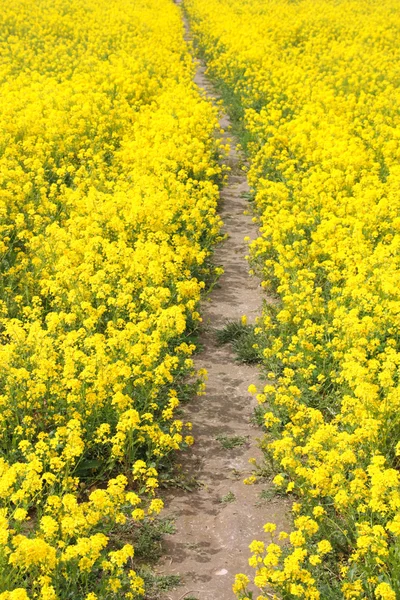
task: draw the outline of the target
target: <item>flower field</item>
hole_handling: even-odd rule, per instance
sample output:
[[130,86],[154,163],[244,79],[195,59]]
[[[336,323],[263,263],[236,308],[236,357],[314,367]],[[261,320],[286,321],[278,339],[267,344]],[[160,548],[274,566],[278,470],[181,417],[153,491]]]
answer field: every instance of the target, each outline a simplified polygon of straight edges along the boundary
[[4,0],[0,16],[0,213],[1,217],[0,362],[0,600],[27,600],[143,598],[143,581],[130,566],[134,550],[131,544],[116,544],[116,528],[158,513],[163,507],[156,494],[159,461],[171,452],[191,444],[190,424],[175,418],[184,376],[193,375],[193,345],[188,336],[200,319],[197,309],[202,288],[216,276],[209,260],[213,244],[219,239],[220,219],[216,213],[220,173],[216,110],[201,96],[192,81],[194,68],[183,34],[180,13],[170,0],[32,0]]
[[[195,68],[178,7],[170,0],[3,0],[0,16],[0,576],[0,600],[140,600],[148,597],[134,560],[136,542],[120,532],[137,530],[164,509],[159,495],[160,471],[168,456],[193,444],[190,422],[178,412],[182,398],[204,389],[203,372],[196,372],[193,357],[201,294],[222,272],[212,264],[213,246],[223,239],[217,207],[224,167],[219,163],[226,149],[219,132],[218,111],[193,82]],[[261,275],[266,301],[255,328],[265,384],[249,386],[259,403],[257,416],[264,426],[262,474],[272,471],[275,494],[292,498],[293,521],[291,531],[279,531],[272,521],[255,533],[248,558],[255,577],[237,574],[232,592],[241,600],[352,600],[395,600],[400,597],[400,107],[400,14],[396,0],[183,0],[196,47],[229,110],[247,158],[251,201],[261,236],[250,244],[250,271]]]
[[[256,391],[267,431],[263,443],[266,456],[279,471],[274,480],[277,489],[294,495],[294,524],[291,533],[276,532],[273,522],[264,526],[271,543],[261,541],[262,532],[255,531],[250,563],[255,569],[254,583],[260,591],[259,600],[272,597],[286,599],[374,599],[395,600],[400,597],[400,398],[399,375],[400,351],[399,325],[400,303],[400,63],[397,56],[400,42],[400,17],[395,0],[375,2],[368,0],[299,0],[186,0],[185,6],[197,44],[206,61],[209,75],[218,83],[237,121],[250,162],[248,177],[254,193],[254,205],[262,236],[251,244],[252,269],[262,273],[264,287],[277,297],[267,304],[257,326],[268,385]],[[238,574],[234,588],[239,599],[256,597],[247,590],[248,578]]]

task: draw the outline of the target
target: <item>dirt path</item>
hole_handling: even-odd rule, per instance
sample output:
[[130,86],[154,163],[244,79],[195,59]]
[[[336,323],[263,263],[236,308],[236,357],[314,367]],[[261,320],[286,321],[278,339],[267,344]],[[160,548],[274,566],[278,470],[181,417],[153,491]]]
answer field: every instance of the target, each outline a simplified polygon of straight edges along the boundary
[[[243,214],[248,205],[242,194],[249,191],[245,176],[240,168],[241,159],[234,147],[234,139],[228,161],[231,171],[227,183],[221,193],[221,216],[229,237],[215,252],[215,263],[223,266],[225,272],[209,298],[202,306],[203,330],[200,339],[203,349],[196,357],[196,368],[206,368],[209,374],[206,395],[192,400],[185,408],[185,417],[193,422],[195,445],[181,457],[182,468],[199,482],[200,487],[194,491],[168,490],[164,495],[166,506],[164,516],[175,517],[176,534],[165,539],[165,558],[159,569],[164,574],[180,574],[183,584],[166,595],[171,600],[183,599],[187,596],[201,600],[233,600],[232,585],[235,573],[246,572],[251,576],[254,571],[248,566],[249,544],[255,538],[262,538],[262,525],[272,520],[284,529],[288,504],[280,498],[268,501],[260,500],[261,485],[243,485],[243,479],[252,473],[249,458],[262,456],[256,442],[263,432],[252,423],[255,401],[247,390],[249,385],[258,381],[258,368],[238,363],[230,348],[216,344],[214,331],[223,327],[229,320],[239,320],[245,313],[251,322],[261,312],[262,296],[259,281],[248,274],[248,265],[244,257],[248,249],[243,237],[256,237],[258,232],[250,217]],[[215,92],[204,74],[204,65],[199,65],[194,82],[211,97],[215,97]],[[216,436],[239,436],[247,440],[244,445],[230,449],[225,449]],[[228,130],[230,123],[225,115],[220,122],[225,140],[232,137]],[[186,37],[191,38],[185,21]]]

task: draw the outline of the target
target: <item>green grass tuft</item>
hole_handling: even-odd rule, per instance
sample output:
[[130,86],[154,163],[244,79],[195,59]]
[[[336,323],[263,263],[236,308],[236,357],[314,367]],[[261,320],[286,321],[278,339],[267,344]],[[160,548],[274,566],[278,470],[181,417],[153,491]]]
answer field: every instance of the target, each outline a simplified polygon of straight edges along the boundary
[[262,360],[262,351],[260,347],[260,337],[255,334],[254,326],[248,324],[244,324],[240,321],[231,321],[226,324],[224,328],[216,332],[216,337],[219,344],[224,344],[231,343],[239,361],[244,363],[251,364],[260,363]]
[[232,343],[238,340],[251,331],[251,326],[242,324],[241,321],[229,321],[224,327],[223,329],[216,331],[216,337],[219,344],[224,345],[222,344]]
[[228,493],[220,498],[220,502],[223,503],[230,503],[235,501],[236,499],[236,498],[235,494],[231,491],[228,492]]
[[160,600],[165,597],[164,592],[168,591],[175,588],[181,584],[181,580],[179,575],[159,575],[147,568],[140,568],[137,572],[140,577],[142,577],[145,583],[146,593],[145,600]]
[[247,437],[239,436],[231,436],[217,435],[216,440],[220,442],[220,443],[223,448],[228,450],[245,445],[247,443],[248,439]]

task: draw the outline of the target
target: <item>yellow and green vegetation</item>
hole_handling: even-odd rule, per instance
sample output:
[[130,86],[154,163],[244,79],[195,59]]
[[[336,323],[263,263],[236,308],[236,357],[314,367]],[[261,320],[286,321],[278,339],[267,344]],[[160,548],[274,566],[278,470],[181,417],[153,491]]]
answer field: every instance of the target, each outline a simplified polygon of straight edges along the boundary
[[[250,161],[248,176],[254,195],[255,212],[262,234],[251,245],[252,268],[262,273],[264,289],[276,295],[276,301],[267,303],[258,324],[264,366],[269,382],[264,389],[252,388],[262,406],[267,433],[262,444],[268,459],[272,458],[278,471],[273,483],[279,488],[294,495],[292,532],[276,532],[274,523],[264,525],[272,543],[254,540],[251,547],[258,599],[276,598],[322,600],[345,598],[395,600],[400,597],[400,387],[399,376],[400,352],[399,322],[400,308],[400,77],[400,15],[396,0],[343,0],[185,0],[185,6],[197,44],[208,65],[208,71],[230,103]],[[233,589],[240,599],[256,597],[247,590],[249,579],[239,574]]]
[[[0,22],[0,600],[138,600],[146,596],[145,583],[134,563],[135,544],[119,533],[149,523],[164,507],[157,493],[160,466],[169,454],[192,444],[191,424],[179,419],[178,407],[190,380],[200,394],[204,385],[193,364],[193,334],[200,320],[199,297],[220,271],[211,265],[212,246],[221,239],[217,207],[221,144],[217,137],[217,112],[193,84],[194,65],[183,35],[181,15],[172,0],[3,0]],[[239,599],[394,600],[400,597],[400,109],[400,14],[395,0],[187,0],[184,4],[198,48],[229,107],[249,161],[248,176],[260,237],[250,244],[251,270],[260,274],[270,296],[256,325],[229,323],[218,341],[235,341],[245,362],[261,362],[268,385],[249,388],[256,395],[265,430],[262,446],[275,471],[274,486],[293,497],[291,532],[277,531],[274,522],[263,526],[268,542],[255,530],[249,562],[255,570],[254,581],[238,573],[233,589]],[[246,444],[246,438],[218,436],[225,450]],[[220,502],[236,501],[231,491]]]
[[213,243],[219,239],[220,220],[216,213],[219,174],[216,110],[201,97],[192,80],[194,67],[184,39],[180,11],[168,0],[3,0],[0,15],[0,254],[1,266],[0,299],[0,600],[27,600],[143,598],[143,581],[132,567],[133,545],[117,543],[116,527],[150,518],[163,508],[157,496],[159,462],[170,453],[191,444],[190,425],[176,418],[183,376],[194,375],[191,355],[195,348],[187,334],[197,328],[200,292],[216,273],[209,263]]

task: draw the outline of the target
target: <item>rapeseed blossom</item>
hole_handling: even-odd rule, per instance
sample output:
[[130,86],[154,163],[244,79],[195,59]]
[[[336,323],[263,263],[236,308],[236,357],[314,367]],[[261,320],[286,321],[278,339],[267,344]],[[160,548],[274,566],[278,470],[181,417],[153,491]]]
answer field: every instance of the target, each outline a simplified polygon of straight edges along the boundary
[[[209,74],[222,84],[235,115],[241,119],[250,163],[248,175],[261,236],[250,244],[251,268],[263,273],[262,287],[280,297],[278,302],[266,303],[261,321],[265,372],[274,384],[269,386],[265,422],[268,431],[261,445],[277,468],[274,485],[295,495],[293,530],[281,556],[272,556],[266,545],[264,564],[257,549],[251,560],[256,572],[255,583],[266,597],[271,587],[284,599],[400,598],[399,542],[400,506],[399,445],[400,432],[399,343],[400,279],[400,167],[399,68],[400,18],[397,1],[371,2],[367,0],[299,0],[185,0],[185,5],[196,41],[205,57]],[[239,598],[252,597],[243,578],[238,578],[234,590]]]
[[[155,517],[164,506],[157,497],[159,460],[193,442],[189,425],[176,418],[183,376],[196,375],[191,357],[196,347],[185,337],[199,322],[198,304],[203,288],[217,276],[209,259],[221,225],[217,211],[218,183],[222,172],[217,160],[223,149],[218,139],[217,110],[201,96],[193,82],[194,66],[184,39],[179,9],[169,0],[15,0],[3,1],[0,19],[1,48],[0,85],[0,258],[3,272],[0,287],[0,599],[7,600],[82,598],[89,600],[144,597],[144,580],[132,569],[133,545],[117,545],[116,527]],[[199,392],[203,389],[203,375],[199,374]]]

